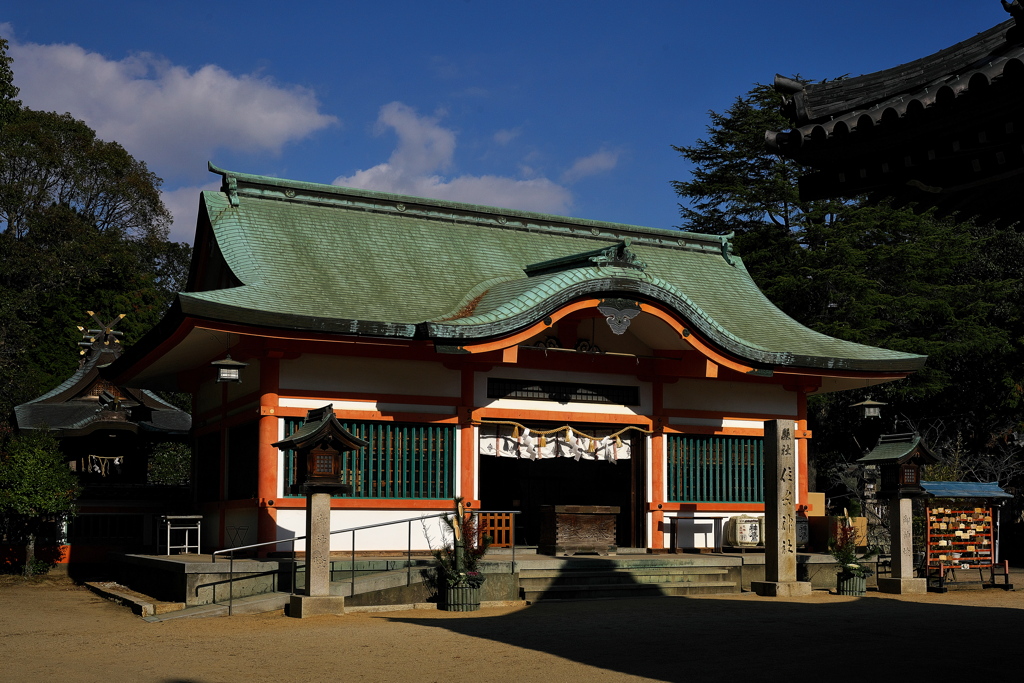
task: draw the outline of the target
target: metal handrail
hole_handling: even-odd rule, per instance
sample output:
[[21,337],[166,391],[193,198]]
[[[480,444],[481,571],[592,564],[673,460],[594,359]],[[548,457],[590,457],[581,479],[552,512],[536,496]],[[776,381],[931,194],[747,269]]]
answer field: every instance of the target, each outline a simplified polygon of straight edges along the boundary
[[[399,524],[408,524],[407,545],[407,585],[411,585],[412,562],[411,555],[412,523],[449,516],[453,513],[446,512],[372,524],[331,531],[329,535],[352,532],[350,594],[354,596],[355,574],[356,532],[369,529]],[[289,538],[234,547],[215,551],[211,554],[212,562],[216,563],[218,554],[229,554],[229,576],[228,583],[229,597],[228,614],[233,616],[234,552],[284,543],[292,543],[292,578],[290,591],[294,596],[297,579],[297,565],[294,546],[294,541],[306,539],[306,534]],[[515,524],[513,520],[510,537],[512,553],[510,574],[515,572]],[[469,514],[505,514],[518,515],[521,511],[501,510],[473,510]]]

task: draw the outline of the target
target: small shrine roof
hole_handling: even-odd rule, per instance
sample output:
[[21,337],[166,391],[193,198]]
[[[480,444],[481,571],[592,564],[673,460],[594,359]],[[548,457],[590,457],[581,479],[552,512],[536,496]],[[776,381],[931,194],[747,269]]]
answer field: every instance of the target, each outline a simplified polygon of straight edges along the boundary
[[50,391],[32,400],[15,407],[15,419],[19,430],[47,429],[56,437],[80,436],[102,429],[157,432],[165,434],[186,434],[191,427],[191,416],[146,390],[116,387],[123,397],[117,410],[105,409],[97,398],[88,394],[91,387],[101,380],[100,369],[115,360],[118,353],[96,353],[82,364],[70,377]]
[[190,285],[177,300],[174,314],[248,325],[339,334],[428,339],[440,346],[496,337],[538,321],[572,300],[586,296],[629,296],[662,304],[679,312],[694,329],[728,352],[762,365],[908,373],[922,366],[926,357],[842,341],[806,328],[779,310],[761,293],[724,237],[556,216],[235,173],[210,167],[225,178],[221,192],[203,192]]
[[904,433],[902,434],[890,434],[880,436],[877,445],[869,452],[859,459],[857,463],[870,464],[897,463],[917,453],[923,454],[927,460],[934,462],[938,460],[917,433]]
[[333,404],[328,404],[320,408],[309,410],[305,421],[291,436],[271,445],[280,449],[302,449],[324,438],[329,438],[342,445],[341,450],[355,450],[367,446],[368,442],[350,433],[335,416],[333,410]]
[[976,482],[944,481],[920,481],[921,486],[929,496],[936,498],[1012,498],[1013,496],[1002,489],[997,482],[980,483]]

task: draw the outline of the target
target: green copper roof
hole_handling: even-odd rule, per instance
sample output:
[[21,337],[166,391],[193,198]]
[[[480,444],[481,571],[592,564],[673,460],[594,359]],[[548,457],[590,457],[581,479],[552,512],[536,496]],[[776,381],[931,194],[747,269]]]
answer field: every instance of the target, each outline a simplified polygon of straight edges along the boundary
[[[660,303],[678,311],[694,329],[725,350],[751,362],[767,365],[903,372],[920,368],[925,357],[860,345],[825,336],[800,325],[771,304],[757,288],[724,238],[441,201],[232,173],[211,168],[225,176],[223,191],[202,193],[202,209],[208,217],[215,249],[200,249],[209,237],[201,217],[195,252],[206,268],[195,268],[189,291],[180,295],[181,310],[188,315],[264,326],[340,333],[433,339],[440,345],[456,346],[521,330],[579,297],[624,297]],[[221,283],[236,279],[239,286],[214,289],[217,272]]]
[[901,434],[890,434],[880,436],[877,445],[856,462],[868,464],[896,463],[906,458],[916,451],[921,453],[928,462],[937,462],[936,457],[916,433],[905,433]]

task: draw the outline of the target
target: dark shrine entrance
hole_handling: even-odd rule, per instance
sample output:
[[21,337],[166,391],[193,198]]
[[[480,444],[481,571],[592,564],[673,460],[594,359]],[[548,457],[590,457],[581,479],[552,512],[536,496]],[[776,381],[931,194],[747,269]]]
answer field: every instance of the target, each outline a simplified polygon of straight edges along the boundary
[[499,457],[482,454],[478,455],[480,501],[483,510],[518,510],[515,533],[516,545],[537,545],[540,539],[541,505],[604,505],[621,507],[621,511],[616,520],[616,544],[621,547],[646,547],[646,536],[644,502],[644,465],[646,461],[646,438],[634,432],[622,435],[623,442],[630,442],[631,459],[612,462],[561,457],[532,460],[525,458]]

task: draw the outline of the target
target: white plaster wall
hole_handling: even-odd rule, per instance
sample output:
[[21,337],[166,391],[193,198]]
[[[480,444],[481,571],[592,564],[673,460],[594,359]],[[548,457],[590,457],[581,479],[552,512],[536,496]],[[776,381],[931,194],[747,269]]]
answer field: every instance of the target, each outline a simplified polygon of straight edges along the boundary
[[[631,376],[590,373],[547,371],[505,367],[494,369],[486,373],[477,373],[475,379],[475,407],[484,407],[498,409],[537,411],[550,411],[556,413],[574,412],[600,414],[650,415],[652,410],[651,397],[651,386],[649,382],[642,382]],[[559,403],[551,401],[544,401],[513,399],[487,399],[487,380],[492,377],[526,380],[541,380],[557,382],[577,382],[581,383],[639,387],[640,406],[624,406],[594,403]],[[557,415],[551,418],[557,420]]]
[[[654,498],[653,485],[653,468],[654,458],[659,458],[662,463],[667,462],[667,439],[661,439],[662,447],[659,453],[653,453],[653,440],[649,435],[645,440],[646,461],[645,466],[646,478],[644,491],[646,492],[645,503],[652,502]],[[661,533],[654,528],[653,512],[647,512],[646,527],[646,543],[648,548],[653,547],[653,540],[655,533]],[[667,477],[663,477],[662,489],[658,498],[663,501],[667,499]]]
[[668,409],[680,409],[720,411],[727,415],[738,413],[753,413],[787,415],[797,415],[797,393],[776,385],[708,380],[682,379],[677,382],[664,385],[664,407]]
[[306,354],[297,359],[281,361],[280,384],[282,390],[307,390],[337,392],[343,396],[346,392],[365,393],[402,394],[454,397],[460,396],[460,372],[443,368],[441,363],[418,361]]
[[308,409],[319,408],[332,402],[335,410],[395,412],[407,412],[446,415],[454,415],[458,412],[456,406],[442,406],[426,404],[398,403],[371,401],[346,401],[341,398],[332,399],[328,398],[314,399],[283,398],[279,399],[279,406]]
[[224,547],[236,547],[256,543],[257,539],[258,511],[254,508],[240,508],[238,509],[224,509],[225,530],[224,537]]
[[[331,510],[331,529],[337,530],[412,518],[416,520],[409,524],[396,524],[356,532],[356,551],[405,550],[409,544],[409,533],[411,528],[412,551],[429,551],[431,543],[438,548],[442,542],[440,522],[437,518],[420,521],[420,517],[428,517],[448,510],[451,504],[441,500],[438,510]],[[277,539],[283,539],[305,535],[305,510],[282,509],[277,511]],[[331,551],[350,551],[352,547],[352,533],[332,534],[331,541]],[[295,549],[301,551],[305,549],[304,541],[296,541]],[[290,550],[290,544],[281,544],[280,550]]]
[[673,547],[672,529],[677,523],[677,519],[683,520],[680,536],[677,546],[687,548],[708,548],[717,547],[723,539],[718,536],[724,535],[725,525],[732,516],[755,514],[749,512],[735,511],[733,512],[688,512],[666,513],[664,519],[665,523],[663,541],[665,549]]

